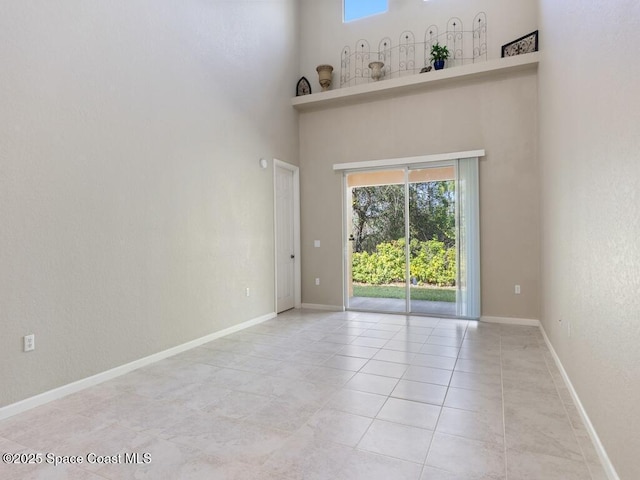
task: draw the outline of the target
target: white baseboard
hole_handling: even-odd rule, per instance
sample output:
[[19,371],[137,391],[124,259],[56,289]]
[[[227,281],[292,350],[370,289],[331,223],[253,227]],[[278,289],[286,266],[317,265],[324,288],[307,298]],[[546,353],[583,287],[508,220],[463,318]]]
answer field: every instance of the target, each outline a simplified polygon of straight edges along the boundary
[[480,320],[481,322],[494,323],[527,326],[540,327],[540,321],[535,319],[530,319],[510,317],[481,316]]
[[553,357],[557,367],[559,370],[566,386],[578,411],[601,462],[603,468],[609,480],[620,480],[620,479],[599,438],[596,431],[587,414],[562,364],[560,359],[556,353],[541,323],[540,328],[546,344]]
[[61,398],[71,394],[125,374],[140,368],[199,346],[219,338],[245,329],[276,317],[277,313],[273,312],[205,336],[117,367],[48,391],[26,399],[0,408],[0,420],[4,419]]
[[345,310],[343,306],[328,305],[322,304],[317,304],[303,303],[302,306],[303,309],[319,310],[328,311],[343,311]]

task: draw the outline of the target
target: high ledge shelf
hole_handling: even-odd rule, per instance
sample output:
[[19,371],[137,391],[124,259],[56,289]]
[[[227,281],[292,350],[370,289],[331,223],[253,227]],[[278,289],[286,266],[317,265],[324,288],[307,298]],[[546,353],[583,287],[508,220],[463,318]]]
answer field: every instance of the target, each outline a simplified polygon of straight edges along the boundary
[[410,92],[424,90],[458,80],[470,80],[488,78],[513,72],[537,69],[539,61],[539,52],[535,52],[516,56],[490,60],[483,62],[407,76],[363,84],[307,95],[292,98],[292,106],[299,111],[312,110],[373,100]]

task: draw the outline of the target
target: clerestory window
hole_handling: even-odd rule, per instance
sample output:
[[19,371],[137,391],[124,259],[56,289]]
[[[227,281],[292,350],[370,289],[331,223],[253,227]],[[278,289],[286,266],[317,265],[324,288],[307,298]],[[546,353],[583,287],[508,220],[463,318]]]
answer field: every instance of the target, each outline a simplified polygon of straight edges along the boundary
[[377,14],[388,12],[388,0],[343,0],[343,16],[344,22],[348,22]]

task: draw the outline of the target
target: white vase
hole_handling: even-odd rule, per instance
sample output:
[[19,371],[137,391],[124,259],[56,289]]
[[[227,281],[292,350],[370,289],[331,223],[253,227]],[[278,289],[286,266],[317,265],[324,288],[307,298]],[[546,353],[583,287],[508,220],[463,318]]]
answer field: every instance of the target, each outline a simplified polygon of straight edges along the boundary
[[319,65],[316,69],[318,73],[319,77],[319,82],[322,88],[322,91],[327,91],[330,87],[332,82],[332,78],[333,66],[329,65]]
[[374,81],[378,81],[383,75],[382,67],[383,68],[384,67],[384,63],[380,61],[374,61],[369,63],[369,67],[371,70],[371,77]]

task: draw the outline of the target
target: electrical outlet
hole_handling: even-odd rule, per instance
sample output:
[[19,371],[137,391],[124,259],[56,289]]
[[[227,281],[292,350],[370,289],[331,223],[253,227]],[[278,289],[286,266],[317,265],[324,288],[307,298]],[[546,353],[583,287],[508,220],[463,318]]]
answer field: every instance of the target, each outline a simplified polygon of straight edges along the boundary
[[246,297],[249,297],[250,295],[250,289],[248,286],[246,289]]
[[32,334],[24,336],[23,340],[24,344],[24,352],[34,351],[35,347],[35,334]]
[[519,295],[520,293],[521,295],[521,286],[517,284],[515,286],[515,294]]
[[316,278],[315,281],[315,285],[318,286],[320,285],[320,278]]

